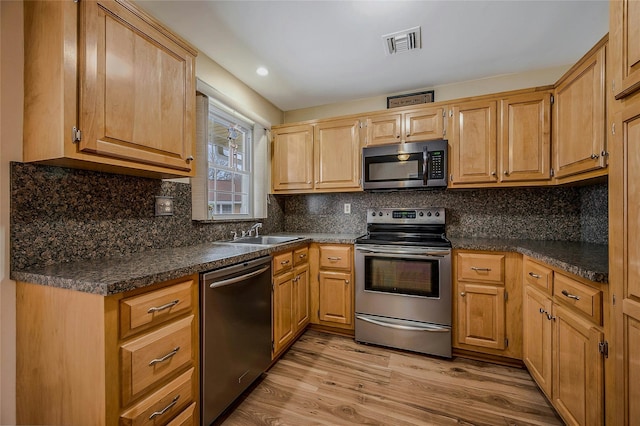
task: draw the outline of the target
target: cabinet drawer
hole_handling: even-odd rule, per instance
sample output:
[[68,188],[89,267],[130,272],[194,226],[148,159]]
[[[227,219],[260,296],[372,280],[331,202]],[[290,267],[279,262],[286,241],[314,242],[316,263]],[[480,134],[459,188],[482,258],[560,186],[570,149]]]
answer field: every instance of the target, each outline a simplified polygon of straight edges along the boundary
[[195,415],[195,411],[196,403],[194,402],[168,424],[168,426],[197,426],[196,421]]
[[292,252],[285,252],[273,256],[273,261],[272,274],[275,275],[284,271],[292,270],[293,264],[293,257]]
[[351,246],[344,246],[320,245],[320,258],[319,262],[320,268],[329,269],[351,270]]
[[504,270],[505,256],[500,254],[457,253],[457,276],[459,281],[487,282],[494,283],[504,283]]
[[530,284],[543,290],[547,293],[551,295],[553,283],[553,271],[550,269],[532,261],[526,258],[525,258],[523,266],[523,278],[525,283]]
[[143,330],[171,319],[179,315],[192,310],[192,290],[193,280],[188,280],[183,282],[140,295],[124,299],[120,301],[120,332],[122,338],[129,336]]
[[308,247],[304,247],[296,250],[293,253],[293,258],[294,266],[308,262]]
[[[193,408],[195,405],[193,391],[194,387],[193,383],[195,368],[190,369],[169,383],[150,395],[122,414],[120,424],[125,425],[140,426],[165,424],[178,413],[181,413],[171,424],[175,422],[191,409],[191,417],[193,421]],[[175,425],[190,424],[178,421]],[[189,407],[183,411],[188,405]]]
[[602,291],[588,286],[562,274],[556,273],[554,279],[554,297],[558,300],[572,307],[576,310],[583,313],[593,320],[596,324],[601,325],[602,315]]
[[194,333],[193,327],[196,326],[193,315],[168,325],[158,330],[140,337],[123,345],[121,350],[122,385],[123,405],[127,404],[147,390],[156,383],[165,378],[192,362],[195,358],[193,352],[192,337]]

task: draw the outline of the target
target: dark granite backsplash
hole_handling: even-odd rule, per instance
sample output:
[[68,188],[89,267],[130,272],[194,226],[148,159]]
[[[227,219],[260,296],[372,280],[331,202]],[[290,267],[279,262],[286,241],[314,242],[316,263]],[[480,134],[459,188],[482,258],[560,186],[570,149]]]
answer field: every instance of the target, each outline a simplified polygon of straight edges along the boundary
[[[125,255],[149,249],[179,247],[230,238],[230,231],[248,228],[252,222],[230,223],[206,223],[192,221],[190,184],[32,164],[12,163],[11,178],[11,254],[12,268],[17,270],[32,266],[43,266],[56,263]],[[603,244],[608,243],[607,183],[580,187],[515,188],[496,189],[342,193],[286,196],[269,196],[268,218],[263,220],[265,234],[283,231],[313,233],[364,233],[366,229],[366,207],[416,207],[441,206],[447,208],[447,231],[449,236],[461,238],[467,237],[580,241]],[[154,216],[155,195],[174,196],[174,216]],[[344,203],[351,203],[351,214],[343,214]]]
[[[191,193],[189,184],[105,173],[12,162],[11,177],[11,253],[12,269],[21,269],[31,266],[41,266],[63,262],[125,255],[149,249],[178,247],[231,238],[231,230],[247,229],[254,221],[235,223],[204,223],[191,221]],[[274,196],[269,196],[268,218],[263,220],[263,234],[283,231],[284,216],[282,207]],[[174,216],[154,216],[155,195],[173,196],[174,200]]]
[[[366,209],[381,207],[445,207],[447,216],[447,234],[452,237],[459,237],[581,241],[602,244],[608,244],[607,193],[607,183],[586,186],[530,188],[499,188],[495,189],[371,192],[304,195],[280,197],[285,200],[285,232],[339,232],[362,233],[366,231]],[[344,203],[351,203],[351,214],[343,214]]]

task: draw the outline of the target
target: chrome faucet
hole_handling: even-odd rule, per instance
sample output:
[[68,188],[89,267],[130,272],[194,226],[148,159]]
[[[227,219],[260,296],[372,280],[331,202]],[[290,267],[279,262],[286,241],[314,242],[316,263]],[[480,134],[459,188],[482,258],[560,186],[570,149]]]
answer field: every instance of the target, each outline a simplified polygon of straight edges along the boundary
[[263,224],[260,222],[258,222],[251,226],[247,232],[248,236],[252,236],[252,234],[255,230],[255,235],[256,237],[259,236],[259,228],[262,228]]

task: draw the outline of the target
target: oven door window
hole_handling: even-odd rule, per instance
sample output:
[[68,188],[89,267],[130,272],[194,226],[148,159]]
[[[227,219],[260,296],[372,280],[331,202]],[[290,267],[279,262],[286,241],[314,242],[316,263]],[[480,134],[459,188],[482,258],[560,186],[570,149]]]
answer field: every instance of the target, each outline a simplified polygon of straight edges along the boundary
[[406,259],[394,257],[374,256],[366,256],[365,261],[365,269],[364,274],[366,291],[379,292],[436,298],[440,297],[439,278],[439,260],[419,259]]

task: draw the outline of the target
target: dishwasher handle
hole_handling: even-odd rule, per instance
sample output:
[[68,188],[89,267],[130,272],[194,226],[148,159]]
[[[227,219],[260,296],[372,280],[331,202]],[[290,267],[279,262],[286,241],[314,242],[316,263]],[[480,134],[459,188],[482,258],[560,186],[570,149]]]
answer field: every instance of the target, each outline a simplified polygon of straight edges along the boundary
[[236,277],[214,282],[215,283],[210,284],[210,288],[217,288],[233,284],[254,277],[263,273],[270,269],[270,265],[269,265],[252,272]]

